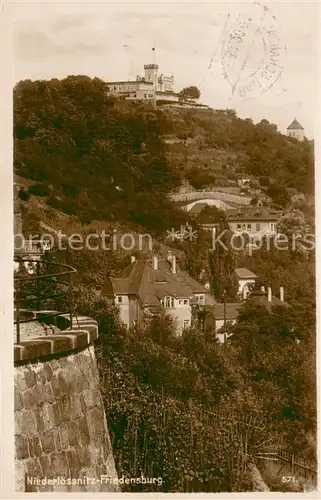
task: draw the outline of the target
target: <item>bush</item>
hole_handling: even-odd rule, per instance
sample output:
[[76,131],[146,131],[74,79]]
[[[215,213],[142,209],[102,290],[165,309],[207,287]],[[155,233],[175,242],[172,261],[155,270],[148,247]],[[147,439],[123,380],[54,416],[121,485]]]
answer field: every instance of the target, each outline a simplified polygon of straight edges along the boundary
[[46,202],[47,205],[53,207],[51,208],[60,209],[61,207],[61,200],[56,197],[52,196],[49,196],[51,197],[47,199]]
[[[180,184],[179,169],[170,166],[165,155],[165,146],[161,136],[171,133],[171,122],[162,111],[142,103],[137,103],[133,106],[125,102],[110,103],[105,97],[105,83],[97,78],[92,79],[84,76],[70,76],[62,80],[40,81],[35,82],[25,81],[18,83],[14,90],[15,169],[17,173],[38,182],[30,188],[30,194],[49,197],[48,204],[69,214],[80,216],[85,210],[94,219],[116,220],[122,223],[135,223],[138,217],[150,232],[155,228],[155,217],[147,214],[154,212],[163,213],[168,194]],[[141,213],[141,200],[143,196],[146,215]],[[174,217],[176,209],[173,204],[171,210]],[[45,98],[49,91],[50,99]]]
[[24,201],[28,201],[30,197],[30,193],[24,189],[22,187],[19,191],[19,198]]
[[43,184],[36,184],[29,187],[28,192],[29,194],[34,195],[39,197],[43,197],[50,196],[51,192],[50,188]]

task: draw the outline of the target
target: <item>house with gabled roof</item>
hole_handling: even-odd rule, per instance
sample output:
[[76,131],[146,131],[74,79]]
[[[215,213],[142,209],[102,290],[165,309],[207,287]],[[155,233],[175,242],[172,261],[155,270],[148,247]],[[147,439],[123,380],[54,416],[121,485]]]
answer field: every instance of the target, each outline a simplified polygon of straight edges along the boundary
[[169,255],[166,260],[155,256],[150,259],[137,260],[133,257],[130,265],[123,270],[119,276],[107,279],[102,293],[113,298],[115,305],[119,307],[120,317],[123,322],[129,329],[143,320],[145,314],[150,314],[162,307],[174,318],[177,326],[177,334],[192,326],[192,314],[193,308],[210,306],[214,305],[215,301],[208,288],[199,283],[188,274],[177,266],[175,255]]
[[238,208],[226,210],[226,217],[230,230],[234,233],[240,233],[238,234],[246,233],[253,236],[255,235],[259,236],[274,235],[276,234],[276,224],[282,216],[284,212],[277,210],[273,210],[267,207],[261,207],[246,206]]
[[238,283],[238,295],[244,299],[246,299],[246,298],[255,284],[256,283],[257,275],[248,269],[244,268],[236,268],[235,273],[237,277]]
[[[224,343],[227,339],[229,335],[225,330],[225,326],[229,324],[232,325],[236,323],[242,306],[242,302],[228,303],[216,303],[213,308],[215,321],[215,333],[216,337],[220,343]],[[265,286],[261,286],[261,288],[250,291],[246,299],[254,305],[266,307],[269,311],[272,307],[279,306],[290,307],[284,298],[284,288],[280,286],[279,297],[274,296],[272,293],[272,288],[268,287],[266,292]],[[212,320],[209,318],[208,323]]]
[[301,141],[303,141],[305,136],[304,131],[304,129],[300,123],[294,117],[294,119],[287,128],[287,136],[295,138]]

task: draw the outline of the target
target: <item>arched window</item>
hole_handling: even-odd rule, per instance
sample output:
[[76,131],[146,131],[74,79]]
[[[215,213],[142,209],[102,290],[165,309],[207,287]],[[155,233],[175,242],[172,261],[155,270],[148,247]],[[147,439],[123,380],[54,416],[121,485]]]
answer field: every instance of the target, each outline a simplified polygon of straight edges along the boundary
[[161,304],[166,308],[173,308],[174,306],[174,301],[173,297],[167,296],[161,300]]

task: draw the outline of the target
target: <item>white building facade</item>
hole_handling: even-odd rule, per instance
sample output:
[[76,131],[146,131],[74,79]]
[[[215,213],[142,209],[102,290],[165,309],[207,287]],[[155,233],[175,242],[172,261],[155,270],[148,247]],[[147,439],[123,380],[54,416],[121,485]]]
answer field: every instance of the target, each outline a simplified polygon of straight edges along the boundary
[[208,305],[212,300],[209,293],[204,286],[198,283],[184,271],[180,270],[176,264],[176,256],[172,255],[166,260],[160,260],[155,255],[151,261],[133,261],[130,267],[124,270],[128,275],[121,278],[111,278],[112,290],[108,295],[112,296],[115,304],[118,308],[121,321],[129,329],[140,322],[144,316],[149,316],[162,308],[175,322],[177,335],[191,327],[194,307]]
[[158,75],[159,66],[156,64],[144,64],[144,77],[137,75],[136,80],[126,81],[111,81],[107,82],[107,89],[106,94],[122,97],[125,99],[147,100],[179,102],[179,95],[174,92],[174,76]]
[[287,135],[298,140],[303,141],[305,136],[304,131],[304,129],[300,123],[294,117],[294,119],[291,123],[287,128]]

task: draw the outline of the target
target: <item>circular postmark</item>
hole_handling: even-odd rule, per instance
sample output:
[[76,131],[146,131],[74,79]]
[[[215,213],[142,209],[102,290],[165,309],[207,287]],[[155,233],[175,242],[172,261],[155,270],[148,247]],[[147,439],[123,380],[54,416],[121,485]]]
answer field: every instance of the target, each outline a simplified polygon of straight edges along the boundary
[[243,13],[231,22],[225,33],[222,45],[222,64],[225,78],[231,86],[232,94],[237,94],[245,98],[254,98],[268,91],[279,79],[283,71],[286,52],[286,47],[282,40],[282,30],[270,9],[258,3],[254,3]]

